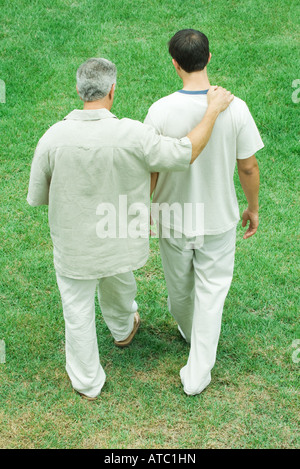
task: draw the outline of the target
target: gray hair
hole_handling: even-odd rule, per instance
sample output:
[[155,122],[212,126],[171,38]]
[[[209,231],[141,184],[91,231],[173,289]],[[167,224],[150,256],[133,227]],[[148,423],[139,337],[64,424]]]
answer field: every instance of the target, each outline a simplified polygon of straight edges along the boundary
[[104,58],[90,58],[78,68],[76,75],[78,93],[81,99],[86,102],[96,101],[96,100],[106,97],[110,91],[112,86],[116,81],[117,72],[115,64]]

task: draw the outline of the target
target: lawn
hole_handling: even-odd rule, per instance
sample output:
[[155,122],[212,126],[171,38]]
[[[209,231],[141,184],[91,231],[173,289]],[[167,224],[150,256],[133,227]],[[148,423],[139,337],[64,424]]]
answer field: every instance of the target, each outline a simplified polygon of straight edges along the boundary
[[[0,336],[6,347],[5,363],[0,363],[0,448],[79,449],[97,448],[240,449],[299,448],[299,376],[300,354],[299,299],[299,198],[298,194],[299,122],[300,105],[295,82],[299,78],[299,3],[295,0],[188,0],[184,2],[177,0],[109,0],[105,2],[93,0],[14,1],[0,0],[0,85],[5,83],[5,99],[0,100],[1,223],[0,256],[1,281]],[[234,279],[225,304],[221,336],[211,385],[200,395],[192,397],[183,393],[178,371],[187,362],[188,350],[167,310],[167,293],[156,239],[151,239],[151,252],[148,263],[135,273],[138,286],[138,302],[143,324],[132,346],[123,350],[116,349],[97,306],[97,328],[101,361],[108,377],[100,398],[94,402],[86,402],[72,390],[65,369],[63,316],[53,267],[52,247],[47,220],[47,207],[31,208],[26,201],[31,160],[38,140],[50,126],[81,105],[75,90],[75,74],[79,65],[89,57],[102,55],[116,63],[118,70],[117,91],[112,111],[119,117],[128,117],[143,121],[149,107],[155,100],[180,88],[181,84],[173,70],[166,44],[175,31],[188,27],[202,30],[210,39],[212,58],[208,71],[211,83],[222,85],[246,101],[261,133],[265,146],[257,155],[261,177],[260,204],[260,228],[256,236],[246,241],[242,239],[243,230],[239,224]],[[237,193],[241,210],[245,208],[245,197],[236,178]]]

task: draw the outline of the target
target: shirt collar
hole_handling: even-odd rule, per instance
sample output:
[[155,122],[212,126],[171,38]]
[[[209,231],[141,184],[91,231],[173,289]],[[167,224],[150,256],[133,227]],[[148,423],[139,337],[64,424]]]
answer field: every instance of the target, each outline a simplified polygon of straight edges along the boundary
[[182,89],[177,91],[180,93],[190,95],[204,95],[208,93],[208,88],[207,90],[191,91]]
[[76,109],[71,112],[65,117],[64,116],[64,120],[68,119],[73,120],[82,120],[86,121],[95,120],[100,120],[110,118],[116,118],[116,116],[109,111],[109,110],[105,108],[100,108],[102,109],[88,110],[80,110]]

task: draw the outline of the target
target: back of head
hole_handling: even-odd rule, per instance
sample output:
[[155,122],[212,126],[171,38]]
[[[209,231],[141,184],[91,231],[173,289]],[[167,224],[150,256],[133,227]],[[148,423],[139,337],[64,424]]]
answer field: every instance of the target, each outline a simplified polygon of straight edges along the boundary
[[76,74],[78,94],[83,101],[90,102],[101,99],[108,95],[113,84],[116,83],[116,77],[117,73],[116,66],[111,62],[103,58],[90,58],[79,67]]
[[209,56],[209,42],[207,37],[199,31],[192,29],[185,29],[177,32],[171,39],[169,43],[169,53],[177,62],[183,70],[189,73],[196,71],[200,71],[204,69],[208,62]]

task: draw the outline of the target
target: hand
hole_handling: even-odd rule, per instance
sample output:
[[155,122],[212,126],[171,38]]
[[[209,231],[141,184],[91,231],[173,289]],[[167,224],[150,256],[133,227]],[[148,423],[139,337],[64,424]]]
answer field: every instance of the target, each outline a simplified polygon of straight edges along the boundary
[[234,95],[229,91],[228,91],[224,88],[217,86],[211,86],[207,94],[208,106],[214,109],[219,113],[225,110],[233,100],[234,99]]
[[243,213],[242,218],[242,226],[244,227],[246,226],[248,221],[250,221],[249,226],[242,239],[246,239],[254,235],[258,229],[259,221],[258,211],[250,211],[248,207]]

